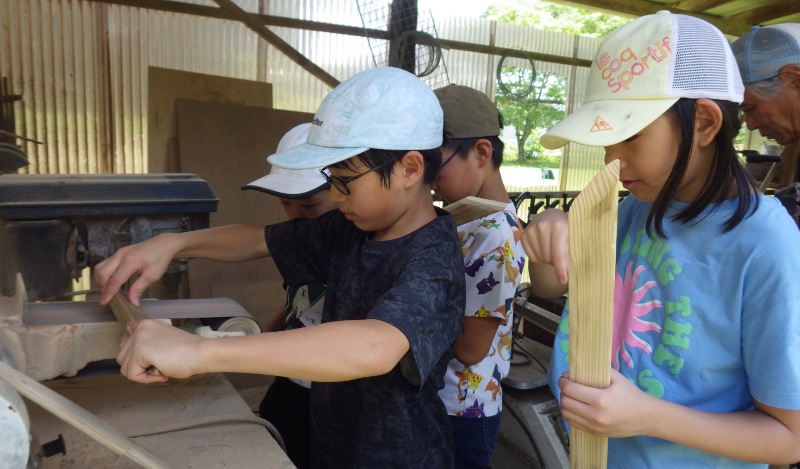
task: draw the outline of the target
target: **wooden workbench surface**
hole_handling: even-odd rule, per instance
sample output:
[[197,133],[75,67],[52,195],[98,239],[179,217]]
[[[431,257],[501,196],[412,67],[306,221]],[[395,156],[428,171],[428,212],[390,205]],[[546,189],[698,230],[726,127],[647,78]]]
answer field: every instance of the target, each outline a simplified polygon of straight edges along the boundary
[[[43,382],[48,387],[78,404],[112,425],[135,442],[176,468],[208,469],[224,467],[239,468],[294,468],[292,464],[266,429],[262,426],[246,421],[254,415],[231,384],[223,375],[211,374],[160,384],[145,385],[134,383],[119,375],[61,379]],[[25,401],[30,415],[32,436],[40,444],[56,439],[60,433],[65,441],[67,455],[60,454],[44,459],[42,469],[97,468],[120,469],[137,468],[137,464],[122,458],[30,401]],[[195,424],[237,416],[239,421],[197,426]],[[179,427],[193,427],[180,430],[174,430]]]

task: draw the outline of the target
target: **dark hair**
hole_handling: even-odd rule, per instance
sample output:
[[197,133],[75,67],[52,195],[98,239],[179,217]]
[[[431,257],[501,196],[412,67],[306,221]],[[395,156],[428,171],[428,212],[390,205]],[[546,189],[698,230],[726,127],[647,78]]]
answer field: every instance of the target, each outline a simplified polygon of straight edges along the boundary
[[[468,138],[450,138],[445,131],[443,138],[443,147],[453,147],[458,148],[457,155],[463,159],[467,157],[471,146],[470,142],[474,142],[479,139],[487,139],[491,144],[493,149],[492,156],[492,161],[496,169],[501,166],[503,160],[504,144],[502,140],[497,136],[472,137]],[[500,130],[504,128],[504,118],[498,111],[498,122]]]
[[[733,141],[741,126],[737,104],[729,101],[713,100],[721,109],[723,118],[721,127],[715,138],[716,147],[710,171],[700,194],[683,209],[672,217],[675,221],[686,223],[693,221],[712,203],[729,198],[731,192],[735,189],[738,204],[736,210],[724,225],[723,232],[729,232],[758,207],[758,199],[751,196],[757,191],[755,181],[742,164],[733,145]],[[660,237],[666,238],[663,228],[663,219],[685,175],[691,153],[694,134],[696,99],[681,98],[666,113],[679,134],[680,142],[675,163],[665,184],[654,201],[647,220],[647,233],[651,236],[651,225]]]
[[467,156],[474,142],[479,139],[487,139],[491,144],[493,149],[492,154],[492,161],[495,167],[499,168],[502,163],[503,158],[504,144],[498,136],[494,136],[470,138],[458,138],[460,139],[449,138],[445,136],[443,143],[443,147],[451,147],[459,149],[456,154],[464,160]]
[[[390,177],[393,172],[393,166],[388,163],[400,161],[404,155],[410,151],[418,151],[423,157],[425,166],[424,183],[431,184],[435,181],[438,175],[441,164],[441,151],[438,146],[437,148],[425,150],[394,150],[370,149],[356,156],[359,157],[362,163],[371,169],[376,167],[375,171],[379,176],[381,183],[384,187],[389,187],[390,181]],[[328,166],[330,168],[335,168],[352,170],[356,170],[352,157],[345,160]]]

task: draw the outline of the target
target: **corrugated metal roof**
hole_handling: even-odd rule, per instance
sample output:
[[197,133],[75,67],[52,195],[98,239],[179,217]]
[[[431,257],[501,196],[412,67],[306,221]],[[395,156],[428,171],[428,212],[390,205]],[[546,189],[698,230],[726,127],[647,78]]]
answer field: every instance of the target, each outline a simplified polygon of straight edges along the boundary
[[[0,75],[8,77],[12,92],[24,96],[16,105],[16,133],[44,142],[44,146],[21,142],[32,162],[26,171],[33,173],[147,173],[148,111],[148,67],[157,67],[272,83],[274,108],[312,113],[330,88],[242,24],[232,20],[117,5],[85,0],[3,0],[0,4]],[[440,39],[590,60],[599,40],[480,19],[453,16],[436,18],[436,33]],[[340,81],[375,64],[367,37],[270,25],[271,30],[315,64]],[[348,0],[240,0],[236,3],[247,12],[363,28],[356,1]],[[449,81],[473,87],[493,97],[495,92],[495,73],[500,57],[492,54],[454,49],[441,51]],[[603,165],[597,149],[566,148],[564,155],[568,168],[562,172],[562,190],[578,190]],[[562,74],[571,86],[568,111],[581,102],[588,68],[535,60],[536,70]],[[184,3],[216,8],[216,2],[196,0]],[[528,61],[509,57],[506,63],[526,67]]]

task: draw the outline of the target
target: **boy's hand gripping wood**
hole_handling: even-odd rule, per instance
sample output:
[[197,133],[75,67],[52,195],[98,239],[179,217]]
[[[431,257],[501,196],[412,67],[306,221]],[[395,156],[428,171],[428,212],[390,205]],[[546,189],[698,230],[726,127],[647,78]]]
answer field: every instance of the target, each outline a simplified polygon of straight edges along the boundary
[[[139,321],[143,319],[148,319],[148,316],[143,312],[141,308],[131,303],[125,298],[121,292],[117,292],[110,300],[109,305],[117,320],[127,335],[129,333],[128,324],[134,321]],[[147,372],[154,375],[158,375],[161,373],[154,367],[152,366],[148,368]]]
[[[592,179],[574,201],[568,213],[569,259],[569,379],[575,382],[597,388],[607,388],[610,383],[612,327],[614,312],[615,269],[619,168],[619,160],[614,160]],[[607,467],[608,438],[596,436],[575,428],[570,429],[570,465],[571,469],[599,468],[603,469]]]

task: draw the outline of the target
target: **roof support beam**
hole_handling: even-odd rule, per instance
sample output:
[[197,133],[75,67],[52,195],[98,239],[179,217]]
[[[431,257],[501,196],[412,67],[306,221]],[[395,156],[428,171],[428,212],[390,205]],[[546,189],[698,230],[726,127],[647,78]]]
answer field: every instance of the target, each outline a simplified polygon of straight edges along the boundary
[[[294,28],[298,29],[379,39],[391,40],[387,31],[326,23],[244,12],[246,16],[256,19],[259,25]],[[504,54],[509,57],[519,58],[561,64],[587,67],[591,65],[591,60],[582,59],[566,56],[560,56],[472,43],[441,39],[437,40],[443,49],[452,49],[500,56]],[[205,17],[237,21],[238,19],[230,11],[220,8],[191,4],[170,0],[87,0],[92,2],[149,9],[166,12],[187,14]]]
[[739,22],[743,22],[751,24],[760,24],[786,16],[786,12],[791,10],[797,8],[797,0],[782,0],[748,10],[738,14],[731,15],[728,19]]

